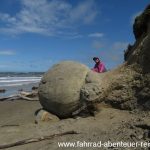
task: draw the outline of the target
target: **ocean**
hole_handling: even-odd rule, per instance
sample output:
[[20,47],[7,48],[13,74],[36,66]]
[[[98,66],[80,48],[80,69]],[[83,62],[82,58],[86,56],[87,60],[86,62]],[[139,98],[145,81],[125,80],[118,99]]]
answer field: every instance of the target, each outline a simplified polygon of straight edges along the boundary
[[25,73],[11,72],[0,72],[0,89],[4,89],[7,90],[3,93],[0,93],[0,97],[4,97],[15,94],[19,93],[21,91],[31,91],[33,86],[38,86],[39,83],[41,79],[43,74],[45,73],[41,72],[29,72]]

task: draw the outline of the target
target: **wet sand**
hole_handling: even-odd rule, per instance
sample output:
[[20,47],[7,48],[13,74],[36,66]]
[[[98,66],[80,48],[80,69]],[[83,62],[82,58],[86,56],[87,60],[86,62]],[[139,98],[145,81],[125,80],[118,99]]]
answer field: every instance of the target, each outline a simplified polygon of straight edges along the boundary
[[6,125],[17,124],[19,125],[27,123],[34,123],[34,112],[39,108],[41,108],[41,106],[39,102],[40,101],[28,101],[24,100],[20,99],[22,100],[5,101],[0,101],[0,126]]

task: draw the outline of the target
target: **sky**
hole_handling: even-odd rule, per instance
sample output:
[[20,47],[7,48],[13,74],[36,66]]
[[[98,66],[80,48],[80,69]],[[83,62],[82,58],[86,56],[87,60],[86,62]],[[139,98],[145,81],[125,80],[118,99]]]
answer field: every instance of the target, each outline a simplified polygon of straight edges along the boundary
[[107,69],[113,69],[124,62],[124,51],[129,43],[133,44],[135,41],[132,28],[135,17],[141,13],[149,3],[149,0],[0,0],[0,72],[7,71],[25,72],[38,71],[46,71],[53,65],[62,61],[67,60],[77,61],[91,67],[95,64],[92,60],[93,57],[99,57],[104,63]]

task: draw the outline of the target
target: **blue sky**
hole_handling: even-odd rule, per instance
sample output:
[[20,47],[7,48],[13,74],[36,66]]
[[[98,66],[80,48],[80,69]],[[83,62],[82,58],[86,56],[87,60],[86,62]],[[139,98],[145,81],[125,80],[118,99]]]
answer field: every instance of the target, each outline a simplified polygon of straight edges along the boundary
[[1,0],[0,3],[0,71],[46,71],[54,64],[64,60],[72,60],[80,62],[92,68],[93,64],[92,57],[99,56],[109,70],[116,67],[123,62],[123,52],[129,43],[134,43],[134,37],[132,29],[132,25],[134,21],[135,16],[142,12],[149,2],[149,0],[77,0]]

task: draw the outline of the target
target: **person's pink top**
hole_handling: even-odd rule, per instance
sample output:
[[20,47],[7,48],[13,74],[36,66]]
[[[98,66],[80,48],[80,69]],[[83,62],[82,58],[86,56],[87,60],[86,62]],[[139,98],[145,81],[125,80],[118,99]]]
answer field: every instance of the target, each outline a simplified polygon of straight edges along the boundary
[[101,72],[106,72],[106,70],[105,66],[101,61],[99,64],[95,64],[94,68],[92,69],[94,72],[103,73]]

